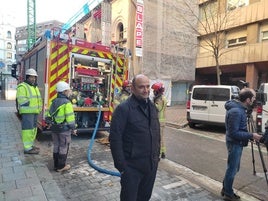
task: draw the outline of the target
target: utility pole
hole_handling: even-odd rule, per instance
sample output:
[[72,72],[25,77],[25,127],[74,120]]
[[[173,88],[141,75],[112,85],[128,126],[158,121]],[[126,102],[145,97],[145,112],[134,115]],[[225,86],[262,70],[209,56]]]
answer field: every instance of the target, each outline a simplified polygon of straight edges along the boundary
[[36,41],[36,1],[34,0],[27,0],[27,27],[28,37],[27,41],[28,51],[31,48]]

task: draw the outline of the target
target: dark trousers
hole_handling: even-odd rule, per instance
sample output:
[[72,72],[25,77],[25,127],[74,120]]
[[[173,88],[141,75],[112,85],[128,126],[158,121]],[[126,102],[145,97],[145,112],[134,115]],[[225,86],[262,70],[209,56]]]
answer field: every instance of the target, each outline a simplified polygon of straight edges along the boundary
[[70,143],[71,141],[71,135],[70,131],[64,131],[66,132],[58,133],[52,133],[53,145],[53,152],[54,168],[55,170],[60,169],[62,169],[66,164],[67,157]]
[[149,201],[151,197],[152,192],[156,176],[157,170],[157,166],[152,169],[152,171],[145,173],[143,173],[136,169],[129,167],[126,170],[121,176],[121,182],[120,180],[121,185],[121,189],[120,198],[121,201]]

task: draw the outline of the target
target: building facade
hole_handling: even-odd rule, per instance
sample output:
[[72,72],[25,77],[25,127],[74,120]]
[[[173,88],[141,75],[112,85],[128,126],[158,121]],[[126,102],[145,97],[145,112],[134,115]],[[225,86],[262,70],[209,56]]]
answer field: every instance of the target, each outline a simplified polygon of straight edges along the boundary
[[[195,72],[196,50],[197,39],[194,31],[182,23],[182,17],[185,13],[184,0],[171,1],[161,0],[154,1],[132,0],[113,0],[111,1],[103,1],[111,3],[111,18],[110,23],[104,23],[103,18],[105,19],[108,15],[106,10],[99,7],[93,10],[88,20],[84,23],[86,32],[87,40],[91,42],[103,41],[104,32],[110,33],[110,38],[112,43],[123,49],[127,50],[128,56],[130,57],[129,70],[129,76],[131,80],[135,74],[142,73],[148,76],[152,82],[159,81],[164,82],[167,89],[171,94],[171,104],[185,104],[187,97],[187,90],[189,86],[195,79]],[[194,13],[198,11],[198,5],[197,1],[189,1]],[[192,23],[197,27],[197,19],[192,17]],[[101,15],[98,14],[101,9]]]
[[[22,26],[20,27],[16,27],[15,39],[16,41],[16,59],[18,63],[21,59],[21,56],[28,50],[27,43],[28,35],[27,26]],[[63,23],[55,20],[51,20],[53,21],[48,21],[36,24],[36,36],[38,41],[38,38],[43,36],[44,35],[46,30],[54,30],[52,29],[58,30],[62,27]]]
[[1,19],[2,19],[0,25],[0,72],[3,74],[10,74],[11,69],[11,65],[16,61],[16,50],[15,31],[15,26],[14,26],[10,23],[9,22],[8,17],[10,16],[5,15],[4,17],[2,14]]
[[[239,85],[240,79],[248,82],[249,86],[256,89],[263,82],[268,82],[268,55],[267,51],[268,47],[268,14],[267,10],[268,6],[268,0],[199,0],[199,12],[200,22],[208,22],[205,24],[210,24],[211,20],[217,21],[217,27],[205,27],[211,29],[204,29],[206,28],[199,23],[199,46],[196,64],[196,83],[211,84],[217,84],[217,73],[215,57],[212,50],[219,50],[219,73],[221,84],[234,84]],[[212,11],[218,11],[219,15],[215,14],[209,18],[205,18],[205,13],[208,13],[208,8]],[[218,37],[218,48],[214,49],[208,41],[217,41],[216,37]]]

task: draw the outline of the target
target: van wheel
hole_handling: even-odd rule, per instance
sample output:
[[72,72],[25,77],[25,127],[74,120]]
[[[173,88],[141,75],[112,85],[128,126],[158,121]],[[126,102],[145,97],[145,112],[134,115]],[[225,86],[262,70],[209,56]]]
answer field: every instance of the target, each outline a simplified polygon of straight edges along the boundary
[[195,128],[195,123],[189,122],[188,124],[190,128]]

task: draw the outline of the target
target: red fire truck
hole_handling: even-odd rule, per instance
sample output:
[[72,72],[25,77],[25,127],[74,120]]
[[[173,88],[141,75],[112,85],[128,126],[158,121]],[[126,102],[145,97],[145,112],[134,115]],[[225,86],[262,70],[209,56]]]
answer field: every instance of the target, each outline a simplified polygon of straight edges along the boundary
[[78,132],[91,131],[95,128],[96,123],[99,112],[101,112],[101,119],[98,130],[108,130],[111,117],[114,107],[113,101],[115,97],[115,92],[120,91],[123,81],[128,78],[128,57],[125,50],[115,45],[106,46],[96,43],[90,43],[84,40],[68,37],[68,35],[60,33],[56,35],[53,31],[51,34],[46,34],[47,37],[42,37],[22,58],[21,63],[18,67],[18,77],[19,83],[25,79],[24,73],[28,68],[33,68],[37,71],[38,75],[37,83],[43,98],[43,109],[38,122],[38,129],[43,132],[49,130],[45,121],[46,114],[53,99],[56,98],[56,83],[61,80],[70,83],[73,93],[71,100],[73,104],[76,117],[76,123]]

